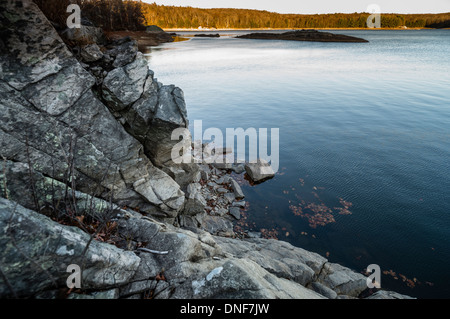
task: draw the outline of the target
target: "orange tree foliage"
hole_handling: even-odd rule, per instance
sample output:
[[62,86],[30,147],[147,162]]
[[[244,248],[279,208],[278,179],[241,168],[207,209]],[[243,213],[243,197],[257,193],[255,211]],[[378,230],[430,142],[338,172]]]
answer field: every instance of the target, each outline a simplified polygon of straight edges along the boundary
[[[344,14],[340,13],[332,14],[317,14],[313,15],[299,14],[281,14],[267,11],[240,9],[203,9],[190,7],[168,6],[153,4],[142,3],[146,25],[157,25],[163,28],[198,28],[199,26],[219,29],[226,28],[278,28],[282,29],[299,28],[365,28],[369,13],[358,13]],[[450,27],[450,13],[445,13],[441,14],[381,14],[381,25],[386,28],[407,27]]]
[[[297,14],[281,14],[267,11],[240,9],[203,9],[190,7],[168,6],[145,3],[141,1],[123,0],[34,0],[41,8],[49,19],[63,26],[69,14],[66,11],[67,5],[74,2],[80,4],[82,15],[94,24],[107,30],[128,30],[133,31],[142,29],[146,25],[157,25],[163,28],[192,28],[205,27],[222,29],[231,28],[276,28],[280,29],[303,28],[365,28],[369,13],[333,14],[317,14],[313,15]],[[440,14],[381,14],[381,26],[386,28],[407,27],[424,27],[437,28],[450,27],[450,13]]]
[[144,21],[142,1],[120,0],[34,0],[49,20],[53,21],[61,26],[65,25],[67,17],[72,13],[66,13],[67,7],[70,3],[75,3],[79,5],[81,9],[81,17],[90,20],[94,25],[109,31],[125,30],[136,31],[144,28]]

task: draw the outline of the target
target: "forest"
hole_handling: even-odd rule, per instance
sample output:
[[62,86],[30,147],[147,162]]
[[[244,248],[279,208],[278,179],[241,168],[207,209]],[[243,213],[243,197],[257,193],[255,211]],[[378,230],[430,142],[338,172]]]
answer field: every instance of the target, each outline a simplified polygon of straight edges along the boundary
[[125,30],[134,31],[145,30],[146,21],[143,14],[145,3],[140,1],[122,0],[33,0],[41,9],[48,19],[60,26],[64,25],[70,13],[66,12],[69,4],[79,4],[81,11],[82,24],[87,24],[91,23],[107,31],[121,31]]
[[[163,28],[197,28],[200,26],[208,28],[215,28],[219,29],[234,28],[244,29],[253,28],[267,28],[280,29],[303,28],[366,28],[366,23],[369,13],[357,13],[345,14],[341,13],[331,14],[317,14],[313,15],[299,14],[282,14],[265,11],[240,9],[202,9],[190,7],[165,6],[161,5],[143,3],[143,11],[146,23],[149,25],[155,24]],[[381,28],[396,28],[405,26],[409,28],[419,28],[428,27],[432,28],[441,27],[450,27],[450,12],[441,14],[381,14]]]
[[[190,7],[168,6],[146,3],[141,1],[123,0],[60,0],[56,1],[40,0],[34,0],[51,20],[63,25],[67,16],[66,10],[68,3],[76,3],[80,5],[83,18],[106,30],[128,30],[132,31],[143,30],[148,25],[157,25],[162,28],[181,29],[195,29],[199,28],[234,29],[270,28],[277,29],[316,28],[367,28],[366,23],[369,13],[357,13],[345,14],[341,13],[329,14],[281,14],[272,12],[257,10],[219,8],[215,9],[203,9]],[[437,14],[381,14],[381,28],[450,28],[450,12]]]

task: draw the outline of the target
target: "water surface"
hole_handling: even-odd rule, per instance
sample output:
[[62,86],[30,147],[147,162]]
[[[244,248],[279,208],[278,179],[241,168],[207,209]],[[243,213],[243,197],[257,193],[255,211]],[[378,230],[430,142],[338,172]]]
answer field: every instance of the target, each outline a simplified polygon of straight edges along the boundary
[[[203,127],[232,128],[280,128],[280,169],[275,178],[257,186],[245,186],[244,191],[250,204],[246,222],[251,230],[267,229],[278,238],[328,257],[331,262],[338,262],[359,272],[370,264],[379,264],[383,273],[381,287],[422,298],[450,298],[450,30],[358,31],[334,31],[367,39],[370,43],[324,43],[235,39],[231,35],[242,32],[221,32],[222,38],[194,38],[190,41],[166,44],[152,49],[148,56],[150,67],[163,84],[175,84],[184,90],[191,125],[196,120],[203,120]],[[303,207],[303,213],[312,213],[308,208],[330,208],[335,222],[313,226],[308,218],[296,215],[291,207]],[[346,205],[351,214],[338,214]]]

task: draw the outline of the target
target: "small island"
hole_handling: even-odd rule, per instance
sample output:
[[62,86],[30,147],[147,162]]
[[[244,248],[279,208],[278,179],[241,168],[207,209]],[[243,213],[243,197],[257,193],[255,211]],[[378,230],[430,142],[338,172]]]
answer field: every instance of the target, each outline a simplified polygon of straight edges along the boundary
[[369,42],[366,40],[361,38],[340,34],[336,34],[328,32],[323,32],[315,30],[298,30],[282,33],[252,33],[244,35],[238,36],[236,38],[250,39],[271,40],[281,40],[302,41],[325,42],[345,42],[360,43]]
[[215,34],[196,34],[193,36],[198,37],[204,37],[219,38],[220,36],[221,35],[217,33]]

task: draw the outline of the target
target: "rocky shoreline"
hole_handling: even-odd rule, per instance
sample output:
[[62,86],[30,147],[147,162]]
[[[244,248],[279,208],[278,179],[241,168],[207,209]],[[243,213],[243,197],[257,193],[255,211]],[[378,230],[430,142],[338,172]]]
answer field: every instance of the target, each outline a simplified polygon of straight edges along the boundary
[[174,42],[174,38],[175,34],[173,33],[169,33],[162,31],[116,31],[112,32],[107,32],[106,35],[110,40],[119,40],[125,37],[129,37],[133,39],[137,42],[139,50],[142,51],[149,47],[153,46],[157,46],[163,43],[169,43]]
[[[58,33],[32,0],[1,2],[0,21],[3,33],[0,49],[0,89],[2,96],[0,103],[0,232],[1,298],[138,299],[282,298],[331,299],[366,298],[401,299],[410,297],[383,290],[368,291],[365,276],[316,254],[282,241],[261,238],[257,235],[235,231],[234,224],[239,219],[245,204],[245,196],[235,176],[244,172],[257,182],[271,177],[254,175],[249,164],[210,164],[205,157],[200,164],[193,161],[201,155],[193,152],[191,164],[176,164],[170,159],[173,142],[170,135],[175,128],[188,128],[187,112],[182,89],[158,82],[134,40],[128,37],[108,41],[100,29],[84,25],[77,32],[66,30]],[[80,266],[81,287],[68,287],[69,265]],[[185,149],[195,150],[195,144],[188,136]]]

